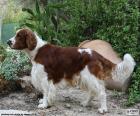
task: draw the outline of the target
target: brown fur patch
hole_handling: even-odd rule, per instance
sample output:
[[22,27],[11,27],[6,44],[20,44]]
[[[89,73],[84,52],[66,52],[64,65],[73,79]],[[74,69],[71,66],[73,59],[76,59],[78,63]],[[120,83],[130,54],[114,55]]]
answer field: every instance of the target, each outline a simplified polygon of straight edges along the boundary
[[114,69],[115,64],[112,63],[94,51],[93,50],[92,55],[90,55],[86,52],[80,53],[78,51],[79,48],[75,47],[70,47],[64,48],[56,46],[50,44],[46,44],[38,50],[38,52],[34,60],[36,62],[41,64],[44,65],[44,69],[48,74],[48,76],[49,80],[53,80],[54,83],[58,83],[63,79],[69,80],[68,81],[73,84],[73,79],[75,74],[79,74],[80,71],[87,65],[89,69],[90,72],[98,78],[102,80],[109,78],[111,78],[111,74],[113,67]]
[[115,64],[114,64],[97,53],[98,52],[93,51],[92,53],[92,55],[93,53],[92,60],[88,65],[89,68],[91,73],[95,75],[97,77],[102,80],[106,79],[111,78],[111,73],[115,66]]

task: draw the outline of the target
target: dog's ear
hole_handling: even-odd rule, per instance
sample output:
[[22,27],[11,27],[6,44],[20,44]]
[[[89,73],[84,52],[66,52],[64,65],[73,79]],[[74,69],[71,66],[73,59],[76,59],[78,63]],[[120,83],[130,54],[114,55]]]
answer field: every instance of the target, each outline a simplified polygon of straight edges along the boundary
[[36,38],[34,33],[29,31],[26,36],[26,41],[27,47],[29,50],[33,50],[36,46],[37,43]]

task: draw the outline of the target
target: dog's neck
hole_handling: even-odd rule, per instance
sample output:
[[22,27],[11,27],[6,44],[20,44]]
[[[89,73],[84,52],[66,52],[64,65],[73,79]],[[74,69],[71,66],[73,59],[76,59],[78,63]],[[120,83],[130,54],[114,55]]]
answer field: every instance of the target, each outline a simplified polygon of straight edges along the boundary
[[32,61],[33,61],[39,49],[40,48],[46,44],[47,44],[47,42],[42,40],[35,32],[35,35],[37,43],[36,47],[32,50],[26,49],[24,50],[28,55],[31,60]]

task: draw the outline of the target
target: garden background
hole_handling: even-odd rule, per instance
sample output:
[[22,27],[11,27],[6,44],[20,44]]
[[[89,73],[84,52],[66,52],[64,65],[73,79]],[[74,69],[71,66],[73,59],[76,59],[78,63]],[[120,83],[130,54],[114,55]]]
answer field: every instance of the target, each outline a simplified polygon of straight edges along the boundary
[[[5,50],[6,46],[5,44],[8,39],[14,35],[16,30],[22,27],[28,27],[37,32],[42,38],[42,39],[46,40],[51,43],[63,46],[78,46],[79,43],[85,40],[90,39],[88,40],[101,39],[107,41],[112,45],[115,50],[119,53],[121,57],[126,53],[132,54],[137,64],[134,72],[132,76],[132,80],[131,85],[129,88],[127,105],[132,105],[135,103],[140,101],[140,5],[140,0],[3,0],[3,4],[1,8],[3,12],[2,29],[1,44],[0,48],[0,53],[4,58],[0,64],[0,74],[2,78],[9,80],[13,80],[17,78],[21,73],[25,73],[30,70],[31,66],[30,66],[28,58],[22,53],[12,53]],[[13,58],[17,57],[17,61],[14,65]],[[21,60],[18,61],[17,54],[19,55]]]

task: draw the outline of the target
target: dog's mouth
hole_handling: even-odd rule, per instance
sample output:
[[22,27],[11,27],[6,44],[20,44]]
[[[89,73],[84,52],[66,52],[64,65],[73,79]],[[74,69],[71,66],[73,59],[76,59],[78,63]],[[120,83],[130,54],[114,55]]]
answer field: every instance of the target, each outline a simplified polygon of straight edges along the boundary
[[11,49],[15,49],[13,45],[9,45],[9,46]]

